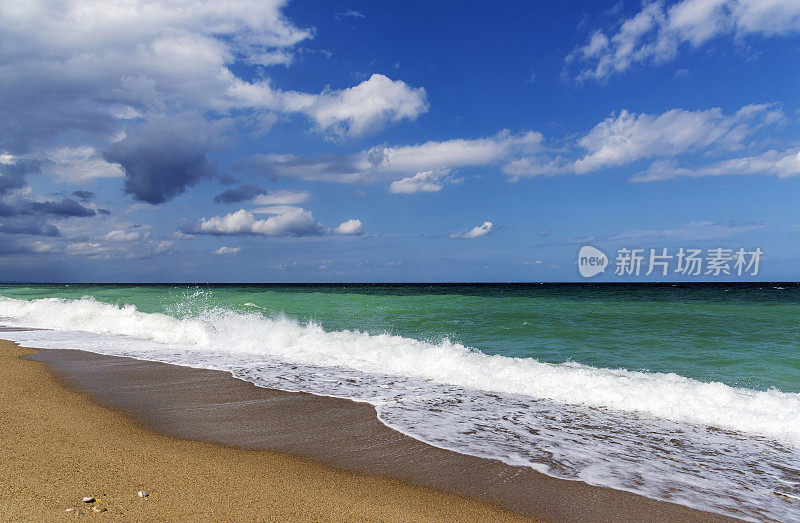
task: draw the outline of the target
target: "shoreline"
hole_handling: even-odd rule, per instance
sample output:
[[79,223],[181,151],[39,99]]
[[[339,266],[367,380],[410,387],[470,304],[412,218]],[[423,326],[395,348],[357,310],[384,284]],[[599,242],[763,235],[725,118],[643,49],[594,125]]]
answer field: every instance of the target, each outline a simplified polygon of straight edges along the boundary
[[[398,497],[426,496],[420,508],[434,519],[486,518],[513,519],[519,514],[545,520],[655,521],[660,520],[722,521],[730,518],[621,491],[550,477],[527,467],[515,467],[493,460],[464,455],[428,445],[381,424],[372,405],[343,399],[263,388],[221,372],[71,350],[42,350],[25,358],[43,363],[57,379],[51,381],[66,385],[59,397],[75,390],[85,399],[100,405],[95,407],[119,417],[153,436],[184,444],[209,446],[216,452],[253,453],[259,456],[276,456],[368,483],[371,494],[380,491],[380,482],[391,482],[391,492],[409,489]],[[401,512],[393,512],[389,519],[419,519],[419,514],[403,500]],[[449,509],[438,513],[435,507],[446,499]],[[218,467],[234,466],[228,461],[222,461]],[[387,517],[373,514],[368,519]],[[474,510],[488,511],[479,516]]]

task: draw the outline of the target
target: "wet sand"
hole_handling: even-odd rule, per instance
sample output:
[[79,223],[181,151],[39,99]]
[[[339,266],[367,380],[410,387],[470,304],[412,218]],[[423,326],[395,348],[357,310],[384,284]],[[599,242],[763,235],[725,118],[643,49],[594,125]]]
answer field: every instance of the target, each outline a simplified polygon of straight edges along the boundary
[[[339,399],[260,388],[224,373],[77,351],[45,350],[27,358],[46,363],[51,375],[43,365],[11,356],[22,350],[3,345],[2,427],[14,427],[1,441],[3,456],[27,456],[24,460],[4,460],[0,472],[0,519],[43,514],[61,514],[84,495],[101,496],[108,509],[135,518],[267,519],[288,518],[396,520],[509,520],[520,514],[544,520],[575,521],[712,521],[726,518],[621,491],[552,478],[526,468],[434,448],[380,424],[371,405]],[[144,501],[135,496],[139,488],[152,494]]]

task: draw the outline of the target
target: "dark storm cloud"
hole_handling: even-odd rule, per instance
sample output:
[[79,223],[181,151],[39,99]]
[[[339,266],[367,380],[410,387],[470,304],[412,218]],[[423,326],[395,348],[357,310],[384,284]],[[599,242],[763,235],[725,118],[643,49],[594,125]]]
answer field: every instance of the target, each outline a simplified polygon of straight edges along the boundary
[[213,198],[216,203],[236,203],[251,200],[257,196],[268,193],[267,190],[259,186],[252,184],[248,184],[235,188],[227,189]]
[[18,216],[20,214],[18,209],[15,207],[7,204],[3,202],[0,202],[0,218],[5,218]]
[[80,217],[90,217],[96,215],[95,211],[82,205],[72,198],[65,198],[58,200],[37,201],[26,198],[16,198],[8,195],[15,189],[27,186],[26,175],[40,172],[40,166],[38,162],[21,160],[9,165],[0,165],[0,199],[0,218],[4,218],[0,226],[0,233],[10,235],[18,235],[22,234],[54,237],[60,234],[59,229],[47,220]]
[[4,196],[10,191],[24,187],[26,184],[26,175],[33,173],[38,173],[40,170],[40,163],[33,161],[19,161],[13,164],[0,164],[0,196]]
[[38,254],[50,250],[49,246],[40,241],[22,240],[18,238],[5,238],[3,241],[3,249],[0,249],[0,257],[6,257],[21,254]]
[[35,216],[49,216],[58,218],[77,217],[88,217],[93,216],[97,213],[92,209],[85,207],[74,200],[67,198],[60,200],[46,201],[16,200],[12,202],[0,202],[0,217]]
[[89,201],[95,198],[95,193],[90,191],[82,190],[77,190],[71,193],[82,201]]
[[137,200],[153,204],[163,203],[183,193],[187,188],[212,175],[213,170],[207,159],[207,154],[211,148],[214,140],[213,128],[199,116],[189,114],[168,117],[158,117],[150,120],[134,130],[123,140],[112,145],[103,155],[106,161],[120,164],[125,173],[124,192],[131,195]]
[[66,198],[61,200],[45,201],[41,202],[23,199],[9,202],[0,202],[0,218],[4,218],[0,226],[0,233],[11,234],[25,234],[47,236],[56,236],[60,234],[56,226],[48,222],[47,220],[80,217],[90,217],[96,214],[95,210],[85,207],[73,199]]
[[60,232],[57,227],[45,221],[43,217],[39,216],[18,216],[18,217],[3,221],[0,225],[0,233],[9,234],[24,234],[54,237],[59,236]]
[[24,176],[19,176],[17,175],[0,172],[0,196],[4,195],[12,190],[21,188],[25,186],[26,182]]
[[83,206],[73,199],[66,198],[59,201],[28,202],[26,206],[32,210],[35,214],[49,215],[61,217],[86,217],[93,216],[97,213],[92,209]]

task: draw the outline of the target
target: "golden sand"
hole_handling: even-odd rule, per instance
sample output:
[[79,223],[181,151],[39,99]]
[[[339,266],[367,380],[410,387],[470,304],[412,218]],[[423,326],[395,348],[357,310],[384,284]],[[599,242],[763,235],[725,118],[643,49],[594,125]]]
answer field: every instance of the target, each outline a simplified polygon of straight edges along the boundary
[[[203,520],[330,520],[433,521],[521,520],[525,519],[478,501],[388,478],[344,472],[289,455],[264,451],[252,451],[174,438],[152,432],[118,412],[95,404],[88,398],[65,387],[40,363],[18,358],[33,351],[0,340],[0,507],[0,521],[45,521],[80,517],[170,521]],[[96,497],[98,502],[87,505],[80,500],[86,496]],[[139,498],[137,491],[146,491],[150,497]]]

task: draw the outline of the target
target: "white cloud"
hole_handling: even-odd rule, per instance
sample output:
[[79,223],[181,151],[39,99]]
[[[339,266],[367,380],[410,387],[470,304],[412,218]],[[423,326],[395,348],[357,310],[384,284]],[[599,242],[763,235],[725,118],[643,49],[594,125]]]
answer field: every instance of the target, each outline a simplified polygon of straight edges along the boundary
[[770,105],[750,105],[742,108],[735,115],[727,116],[718,108],[701,111],[671,110],[657,116],[631,113],[623,110],[618,117],[611,116],[600,123],[577,143],[589,152],[585,157],[575,162],[575,170],[579,173],[587,172],[604,166],[625,164],[643,158],[675,155],[691,150],[701,150],[716,145],[730,148],[739,146],[743,139],[752,132],[751,124],[771,123],[781,118],[783,114]]
[[135,241],[150,234],[136,229],[132,230],[127,230],[119,229],[117,230],[113,230],[107,233],[104,237],[105,241],[122,242],[126,242]]
[[389,123],[395,123],[405,119],[413,120],[429,109],[425,88],[412,88],[399,80],[394,81],[383,75],[373,74],[369,79],[353,87],[341,90],[327,90],[310,99],[309,105],[301,105],[301,110],[313,120],[321,131],[329,132],[338,137],[351,136],[360,136],[376,130]]
[[458,239],[472,239],[477,238],[491,234],[494,230],[494,225],[491,221],[486,221],[481,225],[473,228],[467,231],[460,232],[451,234],[449,238]]
[[71,255],[81,255],[93,257],[103,255],[107,255],[111,249],[107,246],[104,246],[96,242],[76,242],[68,245],[65,250],[66,254]]
[[252,200],[253,203],[263,205],[291,205],[303,203],[307,201],[311,195],[310,193],[305,191],[299,192],[295,192],[287,190],[278,190],[258,195]]
[[515,135],[505,130],[494,136],[476,139],[454,139],[440,142],[432,141],[421,144],[409,146],[380,147],[371,149],[368,153],[372,164],[387,172],[415,173],[427,170],[444,170],[462,167],[487,165],[503,160],[513,154],[533,152],[540,149],[543,136],[536,132],[528,132]]
[[362,222],[357,219],[349,219],[341,224],[335,228],[334,233],[344,235],[359,235],[363,233],[363,229]]
[[783,120],[783,112],[773,104],[746,105],[732,115],[725,115],[720,108],[692,111],[673,109],[659,115],[639,114],[622,110],[619,115],[610,115],[575,143],[585,153],[576,159],[562,157],[534,156],[520,158],[505,165],[504,172],[515,178],[527,176],[589,173],[610,166],[626,165],[641,159],[671,157],[689,152],[728,151],[740,149],[743,145],[744,140],[763,127]]
[[48,243],[41,241],[35,241],[31,243],[31,247],[33,251],[38,253],[47,252],[52,249],[52,245]]
[[0,40],[6,43],[0,50],[0,75],[4,80],[3,114],[20,125],[13,132],[23,135],[14,140],[0,132],[0,137],[15,141],[53,136],[74,129],[86,130],[110,138],[120,129],[114,121],[168,110],[217,109],[252,106],[240,93],[249,89],[272,93],[268,81],[247,82],[235,76],[226,66],[237,57],[247,62],[260,64],[289,63],[293,46],[311,36],[311,31],[294,26],[281,15],[283,1],[267,0],[150,1],[104,0],[87,4],[79,0],[32,0],[0,2]]
[[[242,118],[249,118],[247,110],[261,115],[267,112],[306,114],[318,130],[341,137],[363,135],[387,124],[415,118],[428,109],[424,90],[378,74],[353,87],[310,93],[280,90],[266,76],[253,80],[239,78],[229,65],[240,62],[265,66],[291,63],[297,44],[313,36],[313,30],[296,27],[282,15],[284,0],[101,0],[88,4],[80,0],[32,0],[0,2],[0,78],[4,78],[0,110],[6,124],[0,127],[0,151],[10,154],[27,154],[35,147],[44,149],[67,145],[72,148],[91,147],[98,149],[121,138],[122,127],[131,119],[193,111],[206,114],[243,110]],[[64,173],[59,176],[98,178],[103,165],[86,165],[71,174]]]
[[86,146],[72,148],[65,147],[46,152],[43,157],[47,160],[47,172],[55,175],[59,181],[80,184],[92,181],[96,179],[122,177],[123,173],[119,165],[107,162],[102,157],[94,148]]
[[232,255],[237,254],[241,251],[241,247],[233,247],[221,246],[220,248],[214,251],[214,255]]
[[199,221],[185,226],[183,232],[194,234],[227,235],[297,236],[316,235],[324,234],[325,230],[313,217],[312,213],[300,208],[294,208],[283,214],[277,214],[265,219],[257,219],[254,214],[244,209],[222,216],[204,218]]
[[794,150],[782,151],[771,150],[759,155],[734,158],[693,168],[685,167],[679,167],[674,160],[663,160],[655,162],[645,171],[637,174],[630,178],[630,181],[637,182],[662,181],[682,177],[693,177],[739,175],[775,175],[781,178],[796,176],[800,176],[800,151]]
[[381,74],[373,74],[370,78],[352,87],[337,90],[328,88],[318,94],[276,90],[266,80],[247,84],[235,77],[226,92],[230,99],[226,102],[228,107],[246,107],[267,109],[285,113],[303,113],[311,119],[317,130],[336,138],[357,137],[376,131],[391,123],[397,123],[405,119],[414,120],[429,109],[425,88],[412,88],[400,80],[393,80]]
[[153,249],[155,253],[160,253],[165,252],[171,249],[175,244],[175,242],[170,240],[163,240],[152,243]]
[[777,36],[800,32],[800,2],[793,0],[682,0],[668,7],[661,1],[646,4],[637,14],[622,21],[618,30],[609,37],[605,32],[599,30],[593,33],[588,42],[571,53],[567,58],[567,63],[579,60],[590,65],[579,72],[578,79],[592,78],[602,79],[627,70],[634,65],[644,63],[664,63],[675,58],[680,47],[685,44],[696,48],[721,35],[730,35],[739,38],[754,34],[766,36]]
[[438,192],[443,188],[443,184],[448,180],[447,178],[449,171],[425,171],[417,173],[413,176],[394,181],[390,185],[389,192],[399,194],[410,194],[420,192]]
[[221,236],[246,235],[275,236],[317,236],[332,233],[350,235],[360,235],[363,230],[361,220],[351,219],[341,224],[332,231],[315,220],[311,212],[299,207],[289,206],[273,206],[260,209],[253,212],[272,215],[265,219],[257,218],[254,213],[244,209],[222,216],[203,218],[198,221],[186,224],[181,232],[192,235],[204,234]]
[[475,139],[455,139],[443,141],[433,141],[407,146],[379,146],[347,156],[330,155],[312,158],[289,155],[255,155],[250,162],[250,167],[257,172],[273,176],[297,177],[306,180],[324,181],[346,183],[368,183],[382,180],[399,182],[390,186],[391,192],[410,192],[423,186],[430,190],[447,182],[454,183],[460,180],[448,176],[451,171],[459,168],[485,166],[510,160],[523,154],[529,154],[540,150],[543,136],[536,132],[513,134],[505,130],[493,136]]

